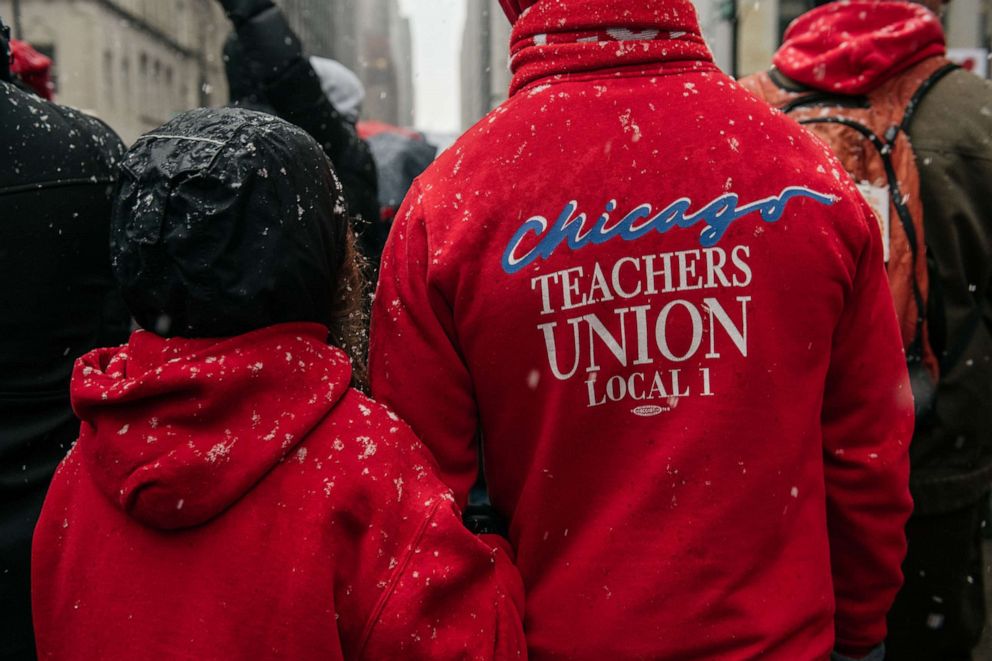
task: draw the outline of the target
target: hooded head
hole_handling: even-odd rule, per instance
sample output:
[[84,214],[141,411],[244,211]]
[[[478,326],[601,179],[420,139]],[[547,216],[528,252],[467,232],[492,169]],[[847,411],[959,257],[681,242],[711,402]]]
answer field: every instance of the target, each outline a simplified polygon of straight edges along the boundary
[[511,23],[515,23],[522,13],[535,4],[540,0],[500,0],[500,4]]
[[902,0],[845,0],[830,3],[807,12],[795,20],[786,31],[782,45],[773,58],[774,66],[785,76],[810,88],[837,94],[859,95],[868,93],[912,66],[928,58],[946,54],[945,39],[939,18],[921,4]]
[[331,329],[332,339],[347,316],[355,263],[349,224],[339,184],[321,147],[307,133],[275,117],[238,108],[190,110],[138,140],[125,156],[113,210],[111,248],[114,272],[131,313],[142,327],[165,337],[207,338],[228,337],[286,322],[317,322]]
[[359,118],[361,107],[365,97],[364,87],[356,74],[339,62],[331,59],[319,57],[311,57],[310,62],[319,80],[324,94],[338,112],[352,123],[356,123]]

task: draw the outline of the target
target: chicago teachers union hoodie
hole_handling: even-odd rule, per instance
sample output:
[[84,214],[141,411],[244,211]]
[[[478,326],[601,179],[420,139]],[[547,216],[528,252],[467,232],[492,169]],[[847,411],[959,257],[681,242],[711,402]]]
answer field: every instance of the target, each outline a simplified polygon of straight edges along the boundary
[[825,659],[833,648],[857,656],[885,638],[885,615],[901,583],[905,520],[910,512],[907,449],[913,426],[911,395],[876,222],[837,162],[815,139],[739,87],[713,65],[689,0],[541,0],[519,15],[512,32],[512,97],[469,131],[418,180],[400,211],[385,254],[373,316],[371,363],[372,393],[399,413],[432,450],[461,504],[477,477],[477,436],[482,436],[489,489],[494,505],[509,521],[509,536],[526,589],[525,626],[531,658],[582,660],[623,659]]
[[76,362],[71,399],[82,424],[80,439],[57,472],[33,540],[33,609],[40,659],[425,659],[525,659],[520,616],[521,586],[509,560],[466,531],[427,451],[394,414],[350,388],[351,366],[344,353],[326,344],[327,328],[317,324],[281,324],[225,340],[164,339],[140,330],[124,348],[96,350]]

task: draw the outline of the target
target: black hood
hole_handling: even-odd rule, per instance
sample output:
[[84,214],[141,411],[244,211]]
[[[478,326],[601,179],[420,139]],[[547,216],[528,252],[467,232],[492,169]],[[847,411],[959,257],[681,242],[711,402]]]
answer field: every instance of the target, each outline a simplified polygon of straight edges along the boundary
[[307,133],[271,115],[233,108],[196,110],[184,113],[138,140],[125,156],[113,210],[111,246],[114,272],[132,314],[142,327],[164,336],[221,337],[237,335],[277,323],[308,321],[331,325],[336,280],[344,258],[348,237],[348,221],[340,186],[321,147]]

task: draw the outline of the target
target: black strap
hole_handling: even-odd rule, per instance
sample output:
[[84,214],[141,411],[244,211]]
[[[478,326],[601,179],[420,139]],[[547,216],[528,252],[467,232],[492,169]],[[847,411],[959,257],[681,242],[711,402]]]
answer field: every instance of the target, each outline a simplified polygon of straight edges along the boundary
[[930,92],[934,85],[947,75],[952,72],[960,68],[957,64],[952,63],[948,63],[938,69],[920,85],[907,104],[899,130],[908,135],[911,123],[920,104],[926,95]]
[[892,159],[892,143],[882,139],[867,127],[857,121],[842,117],[823,117],[803,120],[799,123],[806,125],[815,124],[839,124],[855,130],[867,139],[877,150],[883,162],[891,198],[911,249],[914,272],[912,277],[914,301],[917,308],[917,321],[914,339],[906,349],[907,360],[911,362],[922,361],[923,354],[922,331],[926,315],[925,303],[915,273],[915,266],[917,262],[918,242],[912,216],[904,201]]
[[[889,185],[890,195],[911,250],[914,270],[912,279],[914,300],[917,308],[916,332],[913,340],[906,350],[907,358],[910,362],[923,361],[923,339],[922,332],[926,317],[926,307],[915,273],[919,250],[919,242],[912,216],[906,204],[897,178],[892,159],[892,152],[900,132],[908,133],[908,129],[922,100],[940,79],[960,67],[950,62],[932,73],[917,89],[906,106],[901,123],[888,128],[884,137],[880,137],[863,124],[845,117],[826,117],[801,120],[800,124],[840,124],[857,131],[875,147],[882,159]],[[826,98],[814,99],[812,94],[789,103],[787,113],[803,105],[815,103],[825,104],[830,101]],[[852,97],[835,97],[840,101]],[[851,105],[833,102],[833,105]]]
[[801,107],[812,106],[839,107],[845,107],[866,109],[871,107],[867,97],[861,96],[846,96],[821,92],[814,92],[797,98],[784,105],[781,109],[783,113],[788,114]]

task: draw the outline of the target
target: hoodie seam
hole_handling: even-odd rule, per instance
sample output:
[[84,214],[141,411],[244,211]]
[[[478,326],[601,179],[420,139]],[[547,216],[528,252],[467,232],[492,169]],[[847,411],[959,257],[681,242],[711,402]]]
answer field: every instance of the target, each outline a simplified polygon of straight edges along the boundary
[[427,527],[434,519],[438,509],[445,501],[441,499],[431,509],[429,514],[420,525],[416,533],[412,539],[404,556],[395,569],[386,588],[374,606],[363,629],[358,648],[357,658],[364,658],[365,649],[372,634],[381,617],[387,603],[394,593],[401,578],[404,574],[411,561],[420,542],[426,534]]

